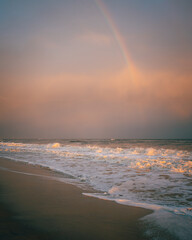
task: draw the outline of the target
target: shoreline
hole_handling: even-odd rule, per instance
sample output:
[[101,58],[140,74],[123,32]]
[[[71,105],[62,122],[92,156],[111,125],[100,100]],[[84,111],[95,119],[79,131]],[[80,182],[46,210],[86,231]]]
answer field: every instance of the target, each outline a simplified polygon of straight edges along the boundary
[[[0,235],[10,235],[8,239],[16,239],[16,237],[21,235],[23,239],[96,239],[129,239],[138,240],[145,239],[142,233],[142,230],[139,223],[139,219],[153,212],[143,208],[122,205],[114,202],[89,197],[82,194],[83,190],[76,186],[56,180],[54,177],[62,177],[61,174],[52,172],[51,170],[27,164],[6,159],[0,158],[0,167],[9,169],[10,171],[0,169],[0,201],[1,203],[0,212],[5,221],[0,222]],[[18,230],[15,236],[10,229],[10,226]],[[18,173],[20,172],[29,173],[28,175]]]

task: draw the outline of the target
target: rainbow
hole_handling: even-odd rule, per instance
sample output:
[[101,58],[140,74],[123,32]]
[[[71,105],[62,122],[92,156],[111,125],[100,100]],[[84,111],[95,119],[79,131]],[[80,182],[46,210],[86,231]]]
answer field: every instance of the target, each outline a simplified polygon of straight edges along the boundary
[[109,26],[118,45],[123,57],[128,68],[132,65],[132,61],[130,55],[126,46],[126,44],[123,37],[119,31],[117,26],[113,20],[111,16],[111,15],[107,9],[105,5],[102,1],[103,0],[95,0],[96,3],[101,12]]

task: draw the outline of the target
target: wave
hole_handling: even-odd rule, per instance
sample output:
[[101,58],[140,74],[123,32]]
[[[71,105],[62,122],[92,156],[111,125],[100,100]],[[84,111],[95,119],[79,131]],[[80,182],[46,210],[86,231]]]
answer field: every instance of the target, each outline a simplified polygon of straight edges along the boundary
[[[74,177],[71,181],[77,185],[95,189],[95,193],[89,194],[85,193],[87,196],[116,201],[117,203],[147,208],[156,212],[145,219],[150,222],[149,227],[156,222],[160,226],[172,232],[175,231],[175,239],[187,239],[191,235],[191,231],[188,227],[192,222],[192,199],[191,195],[192,179],[192,141],[188,140],[163,141],[155,140],[117,140],[89,140],[83,141],[79,140],[31,141],[8,141],[4,141],[0,142],[0,156],[18,161],[22,161],[31,164],[39,165]],[[150,240],[157,237],[156,226],[152,229],[148,228],[147,233]],[[162,239],[168,239],[163,237]]]
[[157,147],[151,147],[151,142],[149,147],[140,146],[126,143],[128,147],[125,147],[125,142],[110,146],[103,146],[97,140],[97,145],[91,141],[86,144],[82,145],[78,143],[75,144],[68,141],[64,143],[59,140],[54,142],[47,142],[43,144],[35,143],[0,142],[0,156],[10,158],[19,161],[24,161],[32,164],[36,164],[49,167],[54,170],[69,174],[92,187],[97,191],[105,192],[115,199],[121,198],[133,201],[142,202],[153,204],[177,207],[190,207],[192,200],[190,196],[191,192],[192,168],[192,151],[179,148],[167,148],[161,141],[161,146]]

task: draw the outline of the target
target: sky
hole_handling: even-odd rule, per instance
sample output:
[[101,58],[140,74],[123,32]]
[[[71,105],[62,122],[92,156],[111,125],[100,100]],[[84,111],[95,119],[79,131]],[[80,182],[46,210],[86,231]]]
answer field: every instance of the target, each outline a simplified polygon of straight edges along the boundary
[[0,138],[7,138],[192,138],[192,0],[186,0],[79,0],[0,0]]

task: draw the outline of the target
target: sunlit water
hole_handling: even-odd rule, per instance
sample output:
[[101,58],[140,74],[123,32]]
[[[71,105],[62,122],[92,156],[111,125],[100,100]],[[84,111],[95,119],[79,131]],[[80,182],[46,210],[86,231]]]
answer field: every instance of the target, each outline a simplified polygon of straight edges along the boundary
[[[88,195],[116,201],[122,204],[140,206],[161,211],[171,214],[175,222],[175,215],[181,224],[181,217],[184,226],[192,222],[192,140],[116,140],[112,139],[110,140],[13,140],[0,141],[0,156],[15,160],[49,167],[50,169],[55,170],[72,175],[80,182],[95,189],[96,194],[90,194]],[[182,235],[182,239],[188,239],[188,231],[186,237]],[[172,221],[170,216],[168,222]],[[179,234],[176,234],[179,239]]]

